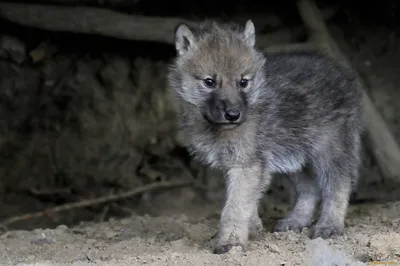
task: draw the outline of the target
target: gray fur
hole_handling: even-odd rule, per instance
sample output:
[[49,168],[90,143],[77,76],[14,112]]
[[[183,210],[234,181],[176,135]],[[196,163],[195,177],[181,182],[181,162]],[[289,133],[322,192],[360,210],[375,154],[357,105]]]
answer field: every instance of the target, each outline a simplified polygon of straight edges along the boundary
[[[227,182],[226,202],[221,215],[219,240],[214,253],[226,253],[232,246],[239,245],[246,249],[248,236],[259,233],[263,227],[257,211],[259,201],[269,184],[272,173],[288,173],[295,186],[298,198],[291,213],[277,224],[275,231],[300,230],[304,227],[310,226],[318,201],[322,200],[320,216],[312,231],[312,237],[329,237],[342,234],[351,185],[357,179],[359,162],[360,134],[363,129],[362,125],[361,86],[356,74],[328,57],[313,53],[290,53],[263,55],[255,46],[255,32],[253,23],[249,20],[245,26],[207,21],[194,27],[180,25],[176,31],[176,47],[178,55],[170,68],[169,77],[172,99],[176,107],[180,129],[179,133],[193,155],[211,166],[226,172]],[[234,122],[225,114],[233,109],[241,114]],[[209,78],[216,83],[206,82]]]

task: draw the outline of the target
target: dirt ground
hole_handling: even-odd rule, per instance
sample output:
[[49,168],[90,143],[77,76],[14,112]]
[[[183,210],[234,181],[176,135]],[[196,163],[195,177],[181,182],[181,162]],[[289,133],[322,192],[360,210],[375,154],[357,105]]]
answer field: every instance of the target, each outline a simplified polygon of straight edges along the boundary
[[[0,42],[3,48],[11,41],[13,49],[0,50],[0,112],[3,117],[0,123],[0,158],[3,164],[0,168],[0,220],[64,204],[83,201],[105,195],[116,194],[157,181],[175,182],[198,179],[198,174],[203,168],[193,163],[187,153],[175,140],[174,115],[166,99],[165,82],[166,66],[174,52],[172,47],[156,47],[157,54],[144,56],[140,52],[122,55],[116,52],[133,44],[90,36],[48,37],[45,33],[32,30],[28,39],[20,28],[8,24],[10,31],[2,33]],[[126,199],[82,208],[50,213],[38,218],[28,217],[0,228],[0,265],[241,265],[311,265],[315,266],[346,265],[400,265],[400,184],[384,181],[368,150],[364,150],[364,161],[359,187],[353,195],[343,236],[327,240],[309,240],[306,229],[300,234],[290,233],[270,233],[275,221],[286,214],[293,202],[293,196],[286,179],[277,176],[271,189],[267,192],[260,211],[265,229],[262,238],[251,240],[246,253],[237,248],[224,255],[213,255],[212,251],[224,198],[223,180],[219,173],[209,173],[207,191],[194,186],[145,192]],[[388,44],[389,30],[380,26],[358,27],[357,23],[344,27],[334,21],[328,24],[332,34],[358,71],[369,80],[371,98],[400,143],[399,98],[400,38]],[[87,46],[87,39],[104,43],[102,47]]]
[[326,241],[321,239],[310,240],[306,234],[284,233],[265,233],[261,240],[252,241],[246,253],[236,248],[223,255],[212,255],[213,236],[217,233],[218,221],[216,216],[209,216],[193,218],[183,214],[156,217],[140,216],[100,223],[87,223],[71,228],[61,225],[54,229],[38,229],[31,231],[9,231],[0,238],[1,251],[0,256],[3,265],[58,265],[187,265],[350,265],[366,265],[370,260],[387,262],[387,265],[397,265],[400,261],[398,254],[400,249],[399,216],[400,203],[391,203],[352,207],[347,220],[347,229],[344,236]]

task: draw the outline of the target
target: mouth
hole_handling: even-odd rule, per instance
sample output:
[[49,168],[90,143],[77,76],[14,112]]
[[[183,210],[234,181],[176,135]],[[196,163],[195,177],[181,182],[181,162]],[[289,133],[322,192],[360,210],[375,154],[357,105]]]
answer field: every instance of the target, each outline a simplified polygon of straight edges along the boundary
[[241,124],[242,123],[234,122],[216,122],[211,120],[208,116],[204,115],[204,119],[212,126],[215,128],[222,130],[232,130],[240,126]]
[[238,127],[242,124],[238,123],[220,123],[218,124],[213,124],[216,126],[220,129],[223,130],[227,130],[227,131],[236,129]]

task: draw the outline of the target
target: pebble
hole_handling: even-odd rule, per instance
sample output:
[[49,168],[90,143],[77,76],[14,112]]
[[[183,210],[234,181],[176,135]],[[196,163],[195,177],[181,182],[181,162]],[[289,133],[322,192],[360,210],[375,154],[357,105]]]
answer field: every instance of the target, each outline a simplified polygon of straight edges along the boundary
[[69,228],[65,225],[60,225],[56,227],[56,230],[63,231],[69,230],[67,229]]

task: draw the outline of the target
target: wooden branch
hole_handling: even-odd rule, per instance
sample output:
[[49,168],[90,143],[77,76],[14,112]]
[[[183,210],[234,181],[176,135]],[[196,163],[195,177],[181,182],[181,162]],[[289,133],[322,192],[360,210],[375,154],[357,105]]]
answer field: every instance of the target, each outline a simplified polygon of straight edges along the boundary
[[336,58],[339,56],[340,60],[344,61],[346,65],[350,66],[350,63],[344,55],[331,37],[328,30],[325,25],[324,21],[322,20],[320,11],[312,0],[298,0],[297,4],[299,12],[304,24],[307,29],[308,33],[308,42],[314,43],[318,45],[325,51]]
[[376,109],[368,95],[365,93],[363,98],[364,110],[364,114],[366,118],[366,126],[368,129],[368,138],[370,141],[370,148],[373,154],[385,179],[388,180],[400,181],[400,151],[399,146],[384,120]]
[[[365,89],[363,92],[363,105],[365,122],[372,151],[382,173],[383,177],[387,180],[400,181],[400,149],[396,141],[384,120],[374,106]],[[313,0],[298,0],[297,4],[300,15],[310,35],[309,40],[320,45],[327,50],[330,55],[340,60],[347,65],[351,66],[350,62],[344,55],[337,44],[331,37],[327,28],[325,25],[321,14]]]
[[[2,18],[21,25],[53,31],[57,31],[90,34],[94,34],[122,39],[141,41],[152,41],[170,44],[174,43],[174,37],[172,33],[178,24],[183,22],[190,24],[196,22],[170,17],[166,18],[129,15],[104,8],[100,8],[85,6],[51,5],[37,4],[26,4],[6,2],[0,1],[0,18]],[[291,42],[291,32],[288,30],[281,30],[269,34],[260,36],[258,43],[264,46],[275,43],[287,43]],[[265,18],[254,18],[256,24],[268,24],[275,27],[280,25],[280,19],[274,16],[268,16]],[[329,19],[336,13],[336,8],[328,8],[323,10],[324,15],[324,19]],[[49,2],[59,3],[58,2],[68,3],[78,0],[45,0]],[[242,20],[248,20],[242,16]],[[93,1],[91,0],[85,0],[84,2]]]
[[0,18],[2,18],[21,25],[53,31],[72,32],[76,33],[95,34],[129,40],[146,41],[152,41],[172,44],[174,40],[173,32],[177,24],[183,22],[191,23],[178,18],[169,18],[138,16],[133,16],[102,8],[86,7],[60,6],[33,4],[19,4],[8,2],[0,2]]
[[4,227],[13,223],[24,220],[40,217],[46,216],[51,213],[64,211],[73,209],[86,207],[115,201],[135,196],[155,189],[178,188],[193,185],[193,182],[189,181],[183,182],[174,182],[176,183],[168,182],[155,182],[135,189],[117,194],[114,194],[92,199],[84,200],[79,202],[69,203],[51,208],[41,211],[32,213],[28,213],[23,215],[11,217],[0,222],[0,226]]
[[[190,25],[195,22],[169,17],[169,18],[138,16],[128,15],[102,8],[86,7],[82,6],[78,7],[32,4],[18,4],[0,1],[0,17],[18,24],[52,31],[57,31],[90,34],[95,34],[123,39],[141,41],[153,41],[162,43],[173,44],[174,40],[173,32],[176,26],[180,23],[184,22]],[[266,46],[277,41],[286,42],[290,41],[290,31],[279,31],[271,33],[271,36],[267,35],[262,36],[259,42],[262,46]],[[333,12],[327,14],[329,15]]]

